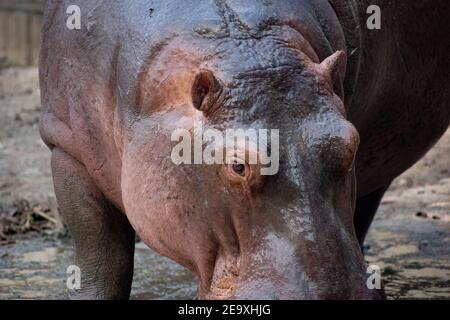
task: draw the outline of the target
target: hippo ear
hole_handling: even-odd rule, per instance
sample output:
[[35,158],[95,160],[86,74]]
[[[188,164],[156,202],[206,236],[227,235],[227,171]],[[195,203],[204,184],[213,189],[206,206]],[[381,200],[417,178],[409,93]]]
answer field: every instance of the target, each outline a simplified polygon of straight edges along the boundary
[[215,105],[222,91],[222,86],[211,71],[207,70],[201,70],[196,76],[193,84],[191,93],[193,106],[197,109],[201,111],[206,112],[210,111]]
[[345,70],[346,55],[344,51],[338,51],[335,52],[335,53],[328,57],[319,64],[319,71],[327,78],[331,80],[333,78],[333,74],[337,71],[341,71]]

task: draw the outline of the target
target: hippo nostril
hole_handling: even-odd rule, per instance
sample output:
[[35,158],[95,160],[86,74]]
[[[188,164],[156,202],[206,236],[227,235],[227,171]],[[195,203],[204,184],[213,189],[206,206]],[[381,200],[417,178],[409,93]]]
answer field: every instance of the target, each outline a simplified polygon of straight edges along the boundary
[[337,172],[341,174],[345,174],[351,171],[353,168],[357,150],[359,145],[359,134],[352,124],[346,121],[345,121],[334,127],[324,143],[320,145],[320,149],[319,153],[325,167],[332,171]]

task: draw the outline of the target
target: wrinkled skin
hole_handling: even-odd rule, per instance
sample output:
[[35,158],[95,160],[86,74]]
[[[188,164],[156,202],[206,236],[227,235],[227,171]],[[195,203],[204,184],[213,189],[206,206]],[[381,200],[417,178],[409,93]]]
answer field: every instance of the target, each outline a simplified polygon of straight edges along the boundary
[[[371,1],[383,8],[383,30],[371,31],[355,27],[366,17],[364,0],[357,5],[349,1],[249,1],[160,1],[99,1],[50,1],[45,23],[40,68],[43,107],[41,135],[52,151],[52,167],[58,203],[75,241],[77,263],[83,268],[82,290],[72,293],[72,298],[128,298],[131,287],[134,231],[151,247],[193,271],[199,280],[198,295],[202,299],[375,299],[384,297],[383,290],[368,290],[366,268],[360,247],[383,194],[393,179],[413,164],[437,141],[449,124],[449,96],[447,47],[449,43],[442,26],[449,17],[449,4],[445,1],[424,1],[419,5],[404,1]],[[182,128],[193,131],[194,127],[219,129],[242,128],[280,129],[280,169],[275,176],[260,176],[260,165],[246,165],[241,176],[231,165],[176,165],[171,161],[172,131]],[[80,5],[82,14],[82,30],[72,31],[65,28],[65,8],[71,4]],[[419,38],[408,29],[412,21],[429,29]]]

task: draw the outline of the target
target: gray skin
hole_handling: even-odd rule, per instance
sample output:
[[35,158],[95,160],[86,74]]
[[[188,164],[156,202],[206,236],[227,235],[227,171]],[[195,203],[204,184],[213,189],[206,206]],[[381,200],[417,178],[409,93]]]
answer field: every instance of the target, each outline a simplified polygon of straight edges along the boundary
[[[375,299],[384,297],[383,290],[367,290],[366,266],[360,248],[383,194],[392,180],[416,162],[448,128],[450,91],[447,23],[450,19],[450,3],[446,1],[369,1],[382,9],[382,29],[374,31],[365,28],[367,2],[310,0],[146,1],[49,1],[44,27],[40,67],[43,112],[41,123],[41,135],[52,151],[52,168],[58,204],[75,242],[77,263],[82,269],[82,289],[71,293],[71,298],[108,299],[129,298],[133,269],[134,236],[136,231],[146,244],[191,270],[198,278],[198,297],[208,299]],[[192,129],[195,124],[208,128],[263,128],[280,130],[280,170],[275,176],[260,176],[260,165],[245,164],[243,171],[229,165],[175,165],[171,160],[171,133],[178,128]],[[82,29],[77,31],[66,29],[66,8],[73,3],[81,7]]]

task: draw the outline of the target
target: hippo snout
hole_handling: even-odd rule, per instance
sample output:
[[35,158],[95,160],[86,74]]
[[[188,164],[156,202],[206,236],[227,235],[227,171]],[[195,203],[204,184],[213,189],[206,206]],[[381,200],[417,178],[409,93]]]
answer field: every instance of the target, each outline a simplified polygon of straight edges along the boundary
[[[353,257],[348,256],[344,259],[338,259],[334,256],[323,257],[317,256],[318,244],[314,250],[305,246],[273,233],[268,233],[262,238],[252,241],[250,252],[241,252],[241,257],[237,259],[237,266],[232,273],[223,273],[224,267],[223,259],[219,258],[210,288],[203,298],[212,299],[264,300],[329,299],[361,299],[368,300],[385,298],[383,291],[367,286],[367,280],[369,275],[356,247]],[[316,261],[314,266],[307,262],[312,260]],[[332,259],[338,263],[326,263]]]

